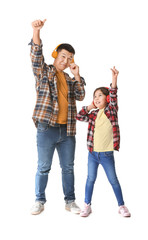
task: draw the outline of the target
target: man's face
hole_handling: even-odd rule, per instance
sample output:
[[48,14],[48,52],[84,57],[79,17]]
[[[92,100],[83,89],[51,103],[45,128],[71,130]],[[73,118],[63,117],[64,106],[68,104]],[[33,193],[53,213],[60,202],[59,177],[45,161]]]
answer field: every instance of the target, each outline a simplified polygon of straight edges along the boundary
[[62,71],[69,67],[72,62],[72,60],[74,56],[73,54],[64,49],[62,49],[58,54],[57,58],[55,60],[53,65],[54,65],[57,70],[58,71]]
[[105,107],[106,107],[107,102],[106,97],[102,92],[101,90],[97,90],[95,93],[94,98],[94,102],[95,106],[99,108],[100,109],[104,108]]

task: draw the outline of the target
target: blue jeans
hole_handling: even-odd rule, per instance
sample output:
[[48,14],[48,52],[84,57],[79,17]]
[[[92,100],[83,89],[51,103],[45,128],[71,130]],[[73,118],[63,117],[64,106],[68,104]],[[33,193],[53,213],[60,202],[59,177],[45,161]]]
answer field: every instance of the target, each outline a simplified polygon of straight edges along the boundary
[[101,164],[104,169],[108,179],[112,187],[116,197],[118,204],[118,206],[124,205],[123,196],[122,197],[122,192],[119,181],[118,181],[115,168],[114,155],[113,151],[109,151],[111,152],[94,152],[90,153],[89,151],[88,160],[88,175],[85,188],[85,203],[89,204],[91,202],[93,191],[95,180],[96,182],[97,172],[99,164]]
[[[47,185],[48,179],[48,173],[50,172],[52,163],[53,155],[56,148],[59,156],[60,163],[60,166],[62,170],[62,182],[63,190],[65,197],[65,201],[68,202],[75,200],[74,187],[74,165],[75,143],[75,136],[67,136],[67,125],[58,124],[57,123],[55,127],[48,126],[50,125],[43,123],[38,123],[37,132],[37,139],[38,161],[38,166],[35,181],[35,185],[36,201],[42,201],[44,204],[46,201],[45,190]],[[55,186],[56,188],[56,182],[55,184],[54,182]]]

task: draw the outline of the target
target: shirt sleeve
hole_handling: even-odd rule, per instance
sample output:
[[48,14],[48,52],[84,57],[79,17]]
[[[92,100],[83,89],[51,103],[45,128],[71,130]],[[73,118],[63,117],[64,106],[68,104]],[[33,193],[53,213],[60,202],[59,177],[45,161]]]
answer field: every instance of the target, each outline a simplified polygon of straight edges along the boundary
[[109,90],[110,101],[109,106],[110,109],[114,109],[114,110],[118,111],[117,95],[117,92],[118,88],[112,88],[112,86]]
[[78,113],[77,114],[76,119],[80,121],[88,122],[89,120],[89,113],[87,111],[87,106],[82,107],[82,110]]
[[38,90],[39,87],[42,79],[43,69],[45,63],[44,62],[44,58],[42,52],[42,40],[40,44],[40,45],[35,44],[32,39],[30,43],[28,44],[31,45],[31,49],[30,54],[32,65],[33,72],[36,80],[36,89]]
[[75,80],[75,78],[72,79],[74,83],[74,92],[76,100],[82,101],[84,99],[85,95],[85,90],[84,86],[86,85],[85,81],[83,77],[79,78],[81,79],[80,82]]

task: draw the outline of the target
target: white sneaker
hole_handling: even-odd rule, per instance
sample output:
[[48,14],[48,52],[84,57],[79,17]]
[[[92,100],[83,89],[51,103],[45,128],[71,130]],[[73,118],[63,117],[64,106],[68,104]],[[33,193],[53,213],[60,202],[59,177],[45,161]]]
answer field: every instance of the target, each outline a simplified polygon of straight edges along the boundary
[[37,215],[41,213],[44,209],[44,204],[38,201],[37,200],[33,206],[32,205],[31,212],[32,215]]
[[131,215],[127,207],[123,205],[121,207],[120,205],[119,212],[118,210],[119,214],[120,214],[124,217],[131,217]]
[[65,208],[67,210],[71,212],[76,214],[80,214],[81,210],[74,201],[70,203],[66,203]]
[[84,203],[84,209],[81,211],[80,216],[83,217],[87,217],[91,214],[89,213],[92,213],[91,205],[89,204]]

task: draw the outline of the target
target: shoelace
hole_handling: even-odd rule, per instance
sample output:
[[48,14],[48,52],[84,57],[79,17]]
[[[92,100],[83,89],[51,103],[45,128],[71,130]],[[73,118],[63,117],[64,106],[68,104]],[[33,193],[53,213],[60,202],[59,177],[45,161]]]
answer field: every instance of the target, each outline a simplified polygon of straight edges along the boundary
[[121,211],[125,213],[128,213],[128,211],[127,207],[124,206],[120,208],[120,212]]
[[85,206],[85,207],[82,211],[83,213],[87,213],[88,211],[89,206]]
[[38,202],[37,202],[35,206],[35,208],[41,207],[42,205],[42,203]]
[[71,205],[71,207],[73,207],[77,208],[77,206],[75,202],[72,202]]

